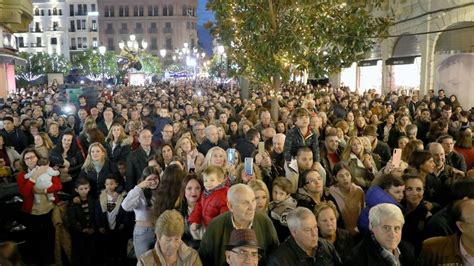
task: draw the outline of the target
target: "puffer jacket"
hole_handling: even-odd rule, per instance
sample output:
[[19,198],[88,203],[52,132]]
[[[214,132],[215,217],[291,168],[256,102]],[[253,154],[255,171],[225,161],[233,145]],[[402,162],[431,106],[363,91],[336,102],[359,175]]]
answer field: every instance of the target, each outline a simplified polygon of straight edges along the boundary
[[386,203],[390,203],[395,205],[402,209],[402,206],[391,196],[379,186],[376,185],[369,188],[366,193],[365,199],[366,203],[366,207],[362,211],[359,217],[358,224],[359,231],[362,233],[367,232],[369,228],[369,212],[371,208],[379,204]]
[[191,223],[202,224],[207,227],[213,218],[223,213],[228,211],[227,202],[227,193],[229,187],[225,186],[221,188],[214,191],[206,197],[203,192],[188,220]]

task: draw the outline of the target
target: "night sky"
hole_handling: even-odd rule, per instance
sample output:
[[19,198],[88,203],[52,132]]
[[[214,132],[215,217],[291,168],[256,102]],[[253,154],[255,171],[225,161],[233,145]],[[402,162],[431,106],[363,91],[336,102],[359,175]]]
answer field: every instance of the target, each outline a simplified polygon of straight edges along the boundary
[[214,16],[212,12],[206,10],[206,6],[207,0],[198,0],[198,8],[197,12],[198,20],[198,35],[201,45],[204,49],[208,55],[210,55],[212,51],[212,37],[208,31],[204,29],[203,25],[208,21],[213,21],[214,20]]

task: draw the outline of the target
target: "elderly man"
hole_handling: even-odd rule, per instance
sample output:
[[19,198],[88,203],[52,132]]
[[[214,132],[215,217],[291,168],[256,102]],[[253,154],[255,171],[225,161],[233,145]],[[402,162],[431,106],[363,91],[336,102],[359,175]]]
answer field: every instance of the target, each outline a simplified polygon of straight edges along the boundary
[[460,171],[465,172],[467,171],[467,166],[464,157],[460,154],[455,151],[454,150],[454,140],[452,136],[448,135],[443,135],[443,136],[438,137],[437,142],[441,144],[445,152],[446,158],[446,164],[451,166]]
[[97,124],[97,128],[105,135],[103,136],[108,136],[109,131],[113,123],[114,115],[112,110],[110,109],[106,109],[103,113],[103,120],[101,121]]
[[160,215],[155,224],[155,232],[157,240],[153,249],[146,252],[138,259],[137,265],[141,266],[158,265],[190,265],[197,266],[202,265],[199,255],[196,250],[193,249],[186,245],[181,239],[184,232],[184,220],[181,214],[175,210],[166,210]]
[[259,253],[262,249],[258,246],[257,242],[257,238],[255,232],[251,229],[236,229],[231,232],[230,240],[228,245],[226,246],[226,250],[225,254],[227,263],[231,266],[240,266],[242,265],[257,266],[261,256]]
[[284,144],[286,136],[282,133],[278,133],[277,135],[276,133],[272,140],[273,146],[273,148],[271,156],[272,164],[276,166],[280,175],[284,175],[284,162],[285,164],[283,151],[284,149]]
[[402,230],[405,220],[400,208],[395,205],[387,203],[383,203],[372,207],[369,212],[369,225],[370,233],[366,235],[363,239],[352,251],[350,256],[347,260],[347,265],[355,266],[360,265],[415,265],[415,257],[413,251],[413,247],[401,241],[402,237]]
[[260,113],[260,122],[255,125],[255,129],[259,132],[262,133],[263,130],[267,128],[275,128],[275,127],[271,119],[271,115],[269,111],[265,109]]
[[198,151],[202,153],[204,155],[206,155],[209,150],[214,147],[218,146],[224,149],[225,151],[228,147],[228,144],[225,142],[219,139],[218,128],[214,125],[210,125],[205,128],[205,132],[206,140],[198,146]]
[[127,158],[126,165],[126,186],[127,190],[132,189],[136,185],[138,180],[141,176],[143,170],[147,165],[148,160],[156,154],[155,150],[151,147],[152,141],[152,132],[148,129],[143,129],[139,134],[139,140],[140,146],[135,150],[130,153]]
[[287,222],[291,235],[270,256],[268,265],[299,265],[303,266],[310,265],[341,265],[341,260],[333,245],[326,240],[318,237],[318,229],[316,219],[314,215],[309,209],[302,207],[297,207],[297,208],[289,212],[287,218]]
[[419,259],[418,265],[474,265],[474,199],[465,199],[456,203],[453,208],[453,217],[459,233],[448,236],[436,237],[425,240],[423,246]]
[[272,222],[267,215],[256,211],[256,206],[255,195],[252,189],[246,185],[242,184],[237,184],[230,187],[227,195],[229,212],[224,213],[213,219],[207,228],[200,245],[199,252],[201,259],[207,265],[222,266],[226,260],[225,254],[226,246],[229,242],[232,230],[237,229],[253,229],[257,237],[257,243],[262,249],[261,255],[262,259],[261,264],[265,265],[268,254],[279,245],[277,234]]

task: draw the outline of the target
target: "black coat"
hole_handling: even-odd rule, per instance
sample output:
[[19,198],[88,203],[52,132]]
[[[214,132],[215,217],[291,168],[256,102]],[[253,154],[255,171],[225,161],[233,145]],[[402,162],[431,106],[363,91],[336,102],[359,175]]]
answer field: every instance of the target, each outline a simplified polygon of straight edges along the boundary
[[379,156],[381,160],[380,160],[376,162],[378,169],[380,169],[385,166],[390,159],[391,157],[390,147],[384,142],[380,140],[377,140],[377,145],[373,151],[373,153]]
[[242,159],[243,161],[245,158],[252,157],[253,152],[257,149],[253,143],[246,139],[239,139],[235,147],[238,152],[239,152]]
[[[77,177],[80,172],[82,166],[84,162],[84,159],[80,150],[78,147],[76,151],[72,151],[70,150],[67,155],[66,159],[70,164],[69,169],[68,167],[68,172],[73,178]],[[56,148],[52,150],[50,154],[49,159],[52,165],[64,166],[64,160],[61,151],[58,151],[60,150]]]
[[[227,150],[229,147],[227,143],[219,139],[217,143],[217,144],[212,143],[207,139],[197,147],[198,151],[204,155],[205,156],[210,149],[214,147],[218,146],[225,150]],[[243,156],[242,158],[244,158]]]
[[97,129],[99,129],[104,135],[105,136],[107,137],[109,132],[109,130],[106,125],[104,120],[103,122],[103,120],[98,123],[97,124]]
[[[357,246],[353,248],[351,254],[345,262],[345,265],[350,266],[359,266],[375,265],[379,266],[390,265],[385,262],[378,250],[381,248],[379,244],[374,241],[370,233],[368,233],[364,238]],[[398,247],[401,253],[399,258],[401,265],[406,266],[416,265],[416,260],[413,251],[413,247],[408,243],[401,241]]]
[[467,166],[464,158],[463,155],[460,154],[455,151],[453,151],[447,155],[446,156],[446,164],[451,166],[461,171],[466,172],[467,170]]
[[127,158],[130,153],[131,149],[131,145],[124,143],[119,144],[121,145],[117,145],[112,151],[112,146],[111,142],[107,142],[106,141],[105,146],[109,160],[115,164],[116,165],[121,161],[126,162]]
[[102,168],[98,174],[94,167],[90,170],[86,171],[85,169],[82,169],[79,175],[79,177],[85,178],[89,181],[91,189],[90,194],[93,198],[97,199],[100,193],[105,187],[105,179],[110,176],[115,177],[120,183],[118,171],[116,166],[106,159]]
[[157,154],[155,150],[151,149],[149,156],[146,153],[140,145],[137,149],[129,153],[126,163],[126,174],[125,172],[126,180],[126,187],[127,191],[131,190],[137,183],[140,178],[142,174],[143,169],[148,166],[148,160],[153,157]]
[[10,146],[14,147],[16,151],[20,154],[22,153],[24,149],[28,146],[28,140],[27,136],[23,133],[23,131],[17,128],[15,128],[12,132],[8,132],[4,129],[3,128],[0,132],[4,140],[4,146]]

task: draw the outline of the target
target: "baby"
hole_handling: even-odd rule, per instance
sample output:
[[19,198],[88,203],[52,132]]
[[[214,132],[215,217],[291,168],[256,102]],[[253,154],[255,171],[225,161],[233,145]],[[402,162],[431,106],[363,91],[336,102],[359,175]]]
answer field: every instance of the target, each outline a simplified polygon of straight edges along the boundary
[[[57,176],[61,173],[60,172],[50,167],[49,167],[47,171],[38,177],[35,183],[35,188],[42,191],[48,189],[51,185],[52,187],[52,178],[53,176]],[[38,161],[38,165],[42,166],[44,165],[48,165],[49,161],[45,159],[41,159]],[[54,193],[46,193],[47,197],[49,201],[53,201],[55,200]],[[34,198],[36,203],[40,203],[41,197],[41,196],[42,195],[34,193]],[[25,175],[26,180],[32,177],[34,173],[34,171],[32,171]]]

